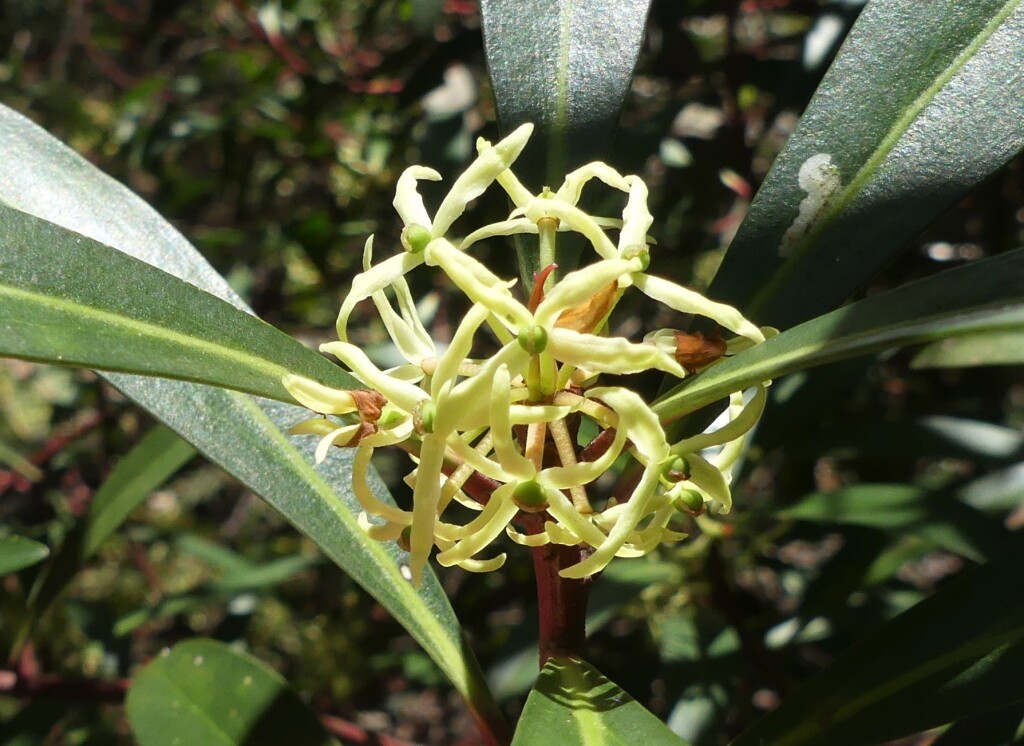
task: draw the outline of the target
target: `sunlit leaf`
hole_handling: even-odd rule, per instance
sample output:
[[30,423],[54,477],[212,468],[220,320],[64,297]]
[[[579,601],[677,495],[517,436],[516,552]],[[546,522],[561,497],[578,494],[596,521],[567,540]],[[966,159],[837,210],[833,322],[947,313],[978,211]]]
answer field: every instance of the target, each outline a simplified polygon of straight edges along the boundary
[[[1019,0],[891,0],[868,3],[758,194],[712,285],[711,297],[740,306],[759,323],[787,327],[834,308],[894,256],[944,209],[949,207],[1024,147],[1024,58],[1019,53],[1024,27],[1024,7]],[[827,156],[836,170],[833,180],[822,163]],[[800,211],[809,189],[814,198]]]

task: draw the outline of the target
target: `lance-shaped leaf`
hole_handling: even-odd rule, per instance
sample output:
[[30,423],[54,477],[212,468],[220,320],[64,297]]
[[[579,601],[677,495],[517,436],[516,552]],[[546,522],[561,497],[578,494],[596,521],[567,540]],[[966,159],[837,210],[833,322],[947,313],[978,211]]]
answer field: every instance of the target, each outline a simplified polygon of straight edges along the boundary
[[584,661],[574,658],[554,658],[547,662],[527,700],[513,742],[513,746],[526,746],[551,742],[556,733],[558,743],[568,746],[628,746],[641,743],[650,746],[685,746],[684,741],[673,733],[659,720],[614,683]]
[[971,333],[1024,330],[1024,250],[1018,250],[960,267],[873,297],[860,301],[788,330],[683,382],[656,402],[654,409],[667,423],[734,392],[798,370],[875,351]]
[[[516,172],[530,189],[537,191],[543,186],[558,187],[568,172],[588,162],[604,159],[612,141],[642,44],[650,0],[622,0],[612,3],[582,3],[571,0],[482,0],[481,7],[487,61],[502,129],[505,134],[530,121],[535,127],[531,142],[517,162]],[[531,238],[515,237],[523,282],[529,287],[534,273],[540,269],[537,249]],[[564,272],[578,263],[581,244],[567,235],[559,240],[558,261]]]
[[1018,0],[891,0],[867,5],[758,194],[712,285],[711,296],[738,306],[759,323],[787,327],[834,308],[896,254],[940,212],[954,203],[1024,147],[1024,5]]
[[912,360],[911,366],[916,369],[965,367],[971,367],[991,365],[1024,365],[1024,333],[1016,332],[991,332],[948,339],[932,343],[920,351]]
[[292,743],[314,746],[338,746],[315,715],[302,701],[281,675],[259,660],[218,641],[197,639],[183,641],[145,667],[133,683],[126,700],[126,711],[133,735],[141,746],[171,746],[189,743],[222,746]]
[[[183,381],[118,374],[106,374],[115,386],[190,442],[208,458],[260,495],[387,608],[421,645],[467,699],[483,727],[496,734],[504,728],[503,720],[486,686],[474,655],[464,644],[457,619],[435,576],[428,569],[421,587],[415,590],[401,573],[408,556],[395,545],[367,540],[354,519],[359,509],[351,495],[351,461],[344,450],[319,468],[313,467],[313,443],[297,442],[282,432],[309,414],[305,410],[221,389]],[[50,221],[143,260],[247,311],[245,304],[188,241],[146,203],[20,115],[0,105],[0,202]],[[373,487],[382,496],[387,491],[379,479]]]
[[961,576],[844,652],[827,670],[807,681],[800,689],[733,742],[733,746],[789,746],[825,744],[840,746],[877,743],[954,721],[965,716],[1024,699],[1024,680],[1018,674],[1024,662],[1024,607],[1018,602],[1024,590],[1024,567],[1020,550]]
[[142,261],[48,221],[0,204],[0,355],[44,362],[183,379],[238,390],[284,401],[294,401],[280,381],[286,373],[296,373],[337,388],[360,388],[358,381],[300,342],[227,302]]

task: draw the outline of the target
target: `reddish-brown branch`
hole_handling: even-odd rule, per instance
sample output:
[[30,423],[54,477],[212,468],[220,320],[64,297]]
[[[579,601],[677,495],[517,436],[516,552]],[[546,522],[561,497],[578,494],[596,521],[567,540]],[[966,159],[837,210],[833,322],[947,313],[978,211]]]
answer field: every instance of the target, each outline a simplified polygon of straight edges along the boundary
[[572,656],[581,657],[585,649],[586,635],[585,619],[593,576],[577,580],[564,578],[559,575],[559,571],[582,561],[586,556],[586,550],[579,546],[567,546],[556,544],[549,544],[532,549],[533,555],[538,598],[539,643],[540,667],[550,659]]

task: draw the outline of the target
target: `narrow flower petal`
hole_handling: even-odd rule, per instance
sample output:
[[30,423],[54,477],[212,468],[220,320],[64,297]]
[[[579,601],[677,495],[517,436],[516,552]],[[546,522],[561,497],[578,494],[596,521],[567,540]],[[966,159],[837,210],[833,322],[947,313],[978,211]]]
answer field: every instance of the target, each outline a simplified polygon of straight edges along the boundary
[[720,445],[741,437],[749,431],[757,422],[763,412],[767,397],[767,389],[763,386],[757,386],[753,397],[730,422],[717,430],[699,434],[683,440],[673,445],[671,451],[675,454],[684,454],[698,452],[710,447]]
[[492,273],[481,263],[456,249],[446,241],[434,241],[423,254],[430,263],[441,267],[448,276],[473,302],[482,304],[491,310],[499,320],[508,325],[528,326],[531,322],[532,316],[526,308],[513,297],[506,283]]
[[406,525],[410,524],[412,520],[412,514],[393,505],[383,502],[375,496],[367,480],[369,471],[369,465],[373,449],[365,446],[358,446],[352,464],[353,476],[353,493],[363,510],[371,514],[382,518],[390,522]]
[[593,461],[587,462],[582,462],[569,466],[548,467],[539,473],[537,479],[544,484],[555,489],[568,489],[576,485],[582,485],[591,483],[608,471],[611,466],[621,453],[627,439],[625,427],[616,430],[614,440],[605,453]]
[[535,313],[536,323],[546,327],[552,325],[564,311],[574,308],[584,303],[622,275],[640,269],[639,260],[612,259],[600,261],[569,273],[564,277],[548,292]]
[[730,331],[758,342],[764,341],[765,337],[761,330],[749,321],[736,309],[731,306],[709,300],[701,295],[662,278],[646,274],[641,274],[634,277],[634,283],[641,291],[653,299],[683,313],[699,314],[713,320]]
[[412,412],[420,400],[427,398],[425,392],[415,385],[389,376],[375,366],[360,348],[345,342],[334,342],[321,345],[319,350],[334,355],[352,371],[353,375],[369,387],[378,391],[396,406],[408,413]]
[[537,224],[527,218],[523,217],[490,224],[471,233],[463,239],[459,245],[459,250],[465,251],[475,243],[493,237],[527,233],[538,234]]
[[623,224],[620,233],[618,248],[620,252],[647,244],[647,233],[653,222],[653,218],[647,206],[648,190],[642,179],[637,176],[628,176],[624,178],[628,183],[629,197],[623,212]]
[[567,329],[555,328],[550,331],[547,350],[559,361],[596,372],[619,374],[639,373],[654,368],[682,378],[687,374],[675,359],[654,345],[632,343],[620,337],[601,337],[589,334],[583,334]]
[[600,571],[606,566],[621,548],[642,518],[648,514],[648,502],[659,481],[660,469],[659,465],[649,465],[645,470],[640,480],[626,504],[626,509],[603,541],[588,558],[559,572],[560,577],[576,579],[582,578]]
[[346,414],[358,410],[358,403],[350,391],[332,388],[302,376],[291,374],[285,374],[282,378],[282,384],[291,396],[308,409],[323,414]]
[[536,198],[525,206],[525,215],[535,222],[545,217],[551,217],[556,218],[588,239],[597,253],[604,259],[611,259],[618,258],[618,251],[601,227],[592,217],[578,208],[556,199]]
[[408,524],[390,522],[386,522],[382,524],[375,523],[371,521],[367,513],[364,511],[357,516],[357,524],[363,532],[371,538],[382,541],[398,539]]
[[629,192],[629,182],[618,171],[601,162],[593,162],[577,169],[566,176],[562,185],[556,193],[555,198],[575,206],[579,201],[584,185],[595,177],[607,185],[622,192]]
[[[473,522],[475,523],[486,516],[486,520],[471,534],[437,556],[437,562],[445,567],[469,559],[493,541],[505,528],[519,510],[510,499],[514,484],[504,485],[494,492],[484,512]],[[493,503],[494,507],[491,515],[485,516]]]
[[413,519],[410,540],[410,567],[413,583],[417,586],[421,585],[423,572],[434,544],[434,525],[437,515],[437,506],[440,493],[440,477],[445,448],[443,438],[434,434],[425,435],[420,448],[418,474],[416,479],[413,496]]
[[730,489],[721,472],[713,465],[698,454],[689,454],[688,459],[691,470],[691,475],[688,484],[694,486],[709,499],[716,501],[722,505],[722,512],[728,512],[731,508],[732,501]]
[[396,193],[393,203],[394,207],[406,226],[415,224],[430,228],[432,223],[417,188],[416,180],[440,181],[443,177],[433,169],[421,166],[413,166],[404,170],[397,182]]
[[669,457],[669,449],[665,434],[658,418],[650,409],[640,396],[634,392],[621,387],[603,387],[591,389],[588,393],[589,397],[601,400],[619,416],[619,427],[624,430],[640,454],[650,463],[657,465]]
[[[462,319],[448,347],[440,358],[432,375],[430,392],[432,397],[437,398],[442,385],[447,383],[454,385],[459,369],[470,353],[476,332],[484,322],[490,312],[484,305],[474,304]],[[438,413],[439,420],[446,419],[443,407]]]
[[444,236],[457,218],[461,216],[469,202],[480,196],[518,157],[524,148],[533,130],[533,124],[524,124],[492,147],[482,150],[475,161],[460,175],[436,212],[432,227],[432,234],[436,237]]
[[346,445],[363,427],[363,423],[357,423],[336,429],[321,439],[315,450],[315,463],[319,464],[323,462],[327,454],[330,447],[336,444]]
[[516,444],[510,418],[509,408],[511,403],[510,394],[510,378],[507,366],[501,365],[495,372],[492,381],[490,401],[490,420],[494,451],[500,464],[506,473],[522,481],[531,480],[537,471],[530,460],[520,453]]
[[506,526],[506,533],[513,542],[523,546],[534,547],[543,546],[551,542],[546,530],[536,534],[527,534],[519,532],[510,524]]
[[347,326],[349,317],[358,303],[392,284],[399,278],[424,262],[424,254],[412,254],[404,252],[387,259],[368,270],[355,276],[350,290],[341,307],[336,324],[337,332],[341,341],[347,341]]
[[[591,520],[581,515],[570,500],[559,490],[549,489],[545,487],[548,498],[548,512],[557,522],[560,527],[572,533],[577,539],[571,543],[585,542],[593,546],[599,546],[607,537]],[[556,541],[556,536],[550,528],[546,529],[552,541]]]

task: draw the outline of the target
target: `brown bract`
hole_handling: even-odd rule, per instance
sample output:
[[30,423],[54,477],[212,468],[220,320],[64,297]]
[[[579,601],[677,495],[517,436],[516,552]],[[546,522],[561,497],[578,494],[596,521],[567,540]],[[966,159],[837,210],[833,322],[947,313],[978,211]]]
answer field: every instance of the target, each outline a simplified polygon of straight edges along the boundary
[[555,323],[555,327],[568,329],[581,333],[593,333],[609,314],[618,293],[618,281],[612,281],[584,303],[562,312]]
[[724,356],[727,348],[725,341],[715,331],[710,337],[706,337],[702,332],[688,333],[680,331],[675,331],[676,349],[674,354],[676,359],[687,371],[692,373]]

